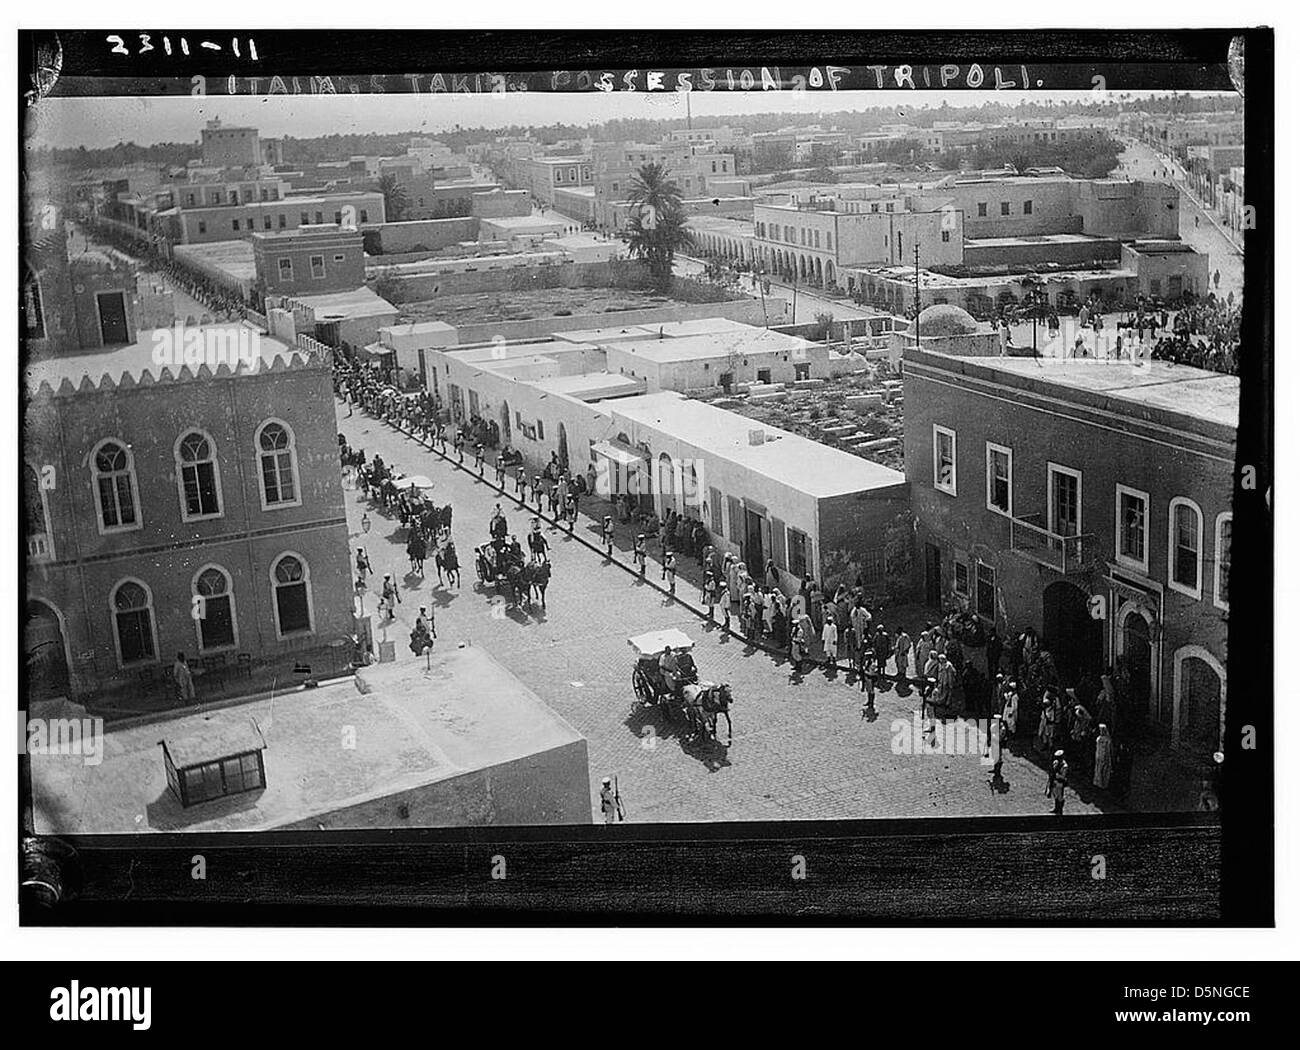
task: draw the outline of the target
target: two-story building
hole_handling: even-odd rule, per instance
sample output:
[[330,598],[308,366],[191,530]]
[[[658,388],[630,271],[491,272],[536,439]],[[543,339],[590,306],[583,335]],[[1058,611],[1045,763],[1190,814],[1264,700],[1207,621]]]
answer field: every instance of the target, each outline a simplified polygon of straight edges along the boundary
[[1005,632],[1033,627],[1053,654],[1065,684],[1080,686],[1079,697],[1092,702],[1100,673],[1113,667],[1135,712],[1164,734],[1172,748],[1206,764],[1222,745],[1234,461],[1239,393],[1238,378],[1165,363],[958,356],[911,348],[904,351],[905,459],[915,512],[924,597],[931,606],[964,606]]

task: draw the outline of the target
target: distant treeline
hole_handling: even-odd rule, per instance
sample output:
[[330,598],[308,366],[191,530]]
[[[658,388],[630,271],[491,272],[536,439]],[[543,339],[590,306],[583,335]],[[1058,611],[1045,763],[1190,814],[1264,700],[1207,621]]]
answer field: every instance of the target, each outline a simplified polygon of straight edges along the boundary
[[[1065,102],[1047,100],[956,106],[947,103],[931,108],[881,106],[859,111],[824,112],[805,116],[787,112],[695,118],[695,127],[730,126],[751,133],[776,130],[794,124],[819,124],[856,134],[876,130],[883,124],[906,123],[928,128],[936,121],[996,121],[1071,116],[1113,116],[1130,107],[1154,113],[1171,114],[1242,112],[1242,99],[1236,95],[1194,96],[1185,94],[1137,99],[1119,92],[1105,101]],[[430,137],[442,142],[456,152],[498,136],[519,137],[530,135],[545,145],[588,136],[600,141],[656,141],[669,131],[686,128],[684,118],[625,118],[587,125],[556,122],[546,126],[522,125],[492,128],[459,126],[442,130],[415,129],[399,133],[335,134],[310,138],[284,137],[285,164],[306,164],[343,159],[352,155],[392,155],[404,152],[411,137]],[[180,167],[199,156],[198,140],[190,143],[170,142],[144,146],[129,142],[102,149],[71,148],[37,149],[30,162],[66,167],[76,171],[150,164]]]

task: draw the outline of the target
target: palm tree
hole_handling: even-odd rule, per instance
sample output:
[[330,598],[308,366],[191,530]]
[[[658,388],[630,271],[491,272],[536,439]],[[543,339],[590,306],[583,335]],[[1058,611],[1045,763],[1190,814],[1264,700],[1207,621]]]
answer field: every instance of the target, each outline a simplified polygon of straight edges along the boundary
[[407,199],[405,190],[394,174],[386,173],[379,179],[379,190],[384,197],[385,213],[385,220],[392,222],[401,221],[407,206]]
[[642,167],[633,179],[628,201],[633,205],[629,220],[629,247],[632,254],[646,262],[656,288],[665,292],[672,282],[674,254],[693,245],[691,235],[685,224],[681,192],[677,184],[668,177],[666,168],[653,162]]

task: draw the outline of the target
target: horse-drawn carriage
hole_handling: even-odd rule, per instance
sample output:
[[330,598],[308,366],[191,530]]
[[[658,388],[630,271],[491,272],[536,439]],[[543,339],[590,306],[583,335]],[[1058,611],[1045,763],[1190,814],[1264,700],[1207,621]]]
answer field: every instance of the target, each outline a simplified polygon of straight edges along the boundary
[[691,738],[707,738],[717,743],[717,720],[720,714],[726,721],[728,730],[727,746],[731,745],[732,727],[729,710],[733,698],[729,684],[701,682],[691,653],[694,641],[681,630],[667,629],[629,638],[628,642],[638,656],[632,674],[632,684],[636,699],[633,711],[656,708],[667,718],[686,721]]
[[528,562],[509,545],[495,540],[475,549],[475,562],[478,576],[483,585],[505,591],[510,605],[530,607],[535,592],[543,609],[546,607],[546,591],[551,577],[551,568],[548,562],[534,563]]

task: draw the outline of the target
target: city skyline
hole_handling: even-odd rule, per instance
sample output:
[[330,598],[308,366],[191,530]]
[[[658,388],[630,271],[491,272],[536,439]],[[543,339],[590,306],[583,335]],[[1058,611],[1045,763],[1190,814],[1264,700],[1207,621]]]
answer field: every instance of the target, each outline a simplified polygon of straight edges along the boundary
[[[997,103],[1015,105],[1026,102],[1065,104],[1108,100],[1092,91],[947,91],[919,92],[899,90],[790,93],[563,93],[466,96],[425,94],[240,96],[45,99],[38,108],[28,129],[32,148],[106,148],[130,141],[142,146],[171,142],[198,142],[198,129],[209,120],[257,127],[264,137],[310,138],[335,134],[442,134],[460,128],[490,130],[514,125],[543,127],[554,124],[594,125],[619,119],[684,120],[689,94],[692,121],[715,123],[774,114],[814,123],[842,113],[888,108],[940,109],[945,103],[959,109]],[[1124,92],[1134,99],[1168,95],[1162,91]],[[1220,92],[1190,92],[1195,98],[1229,94]]]

